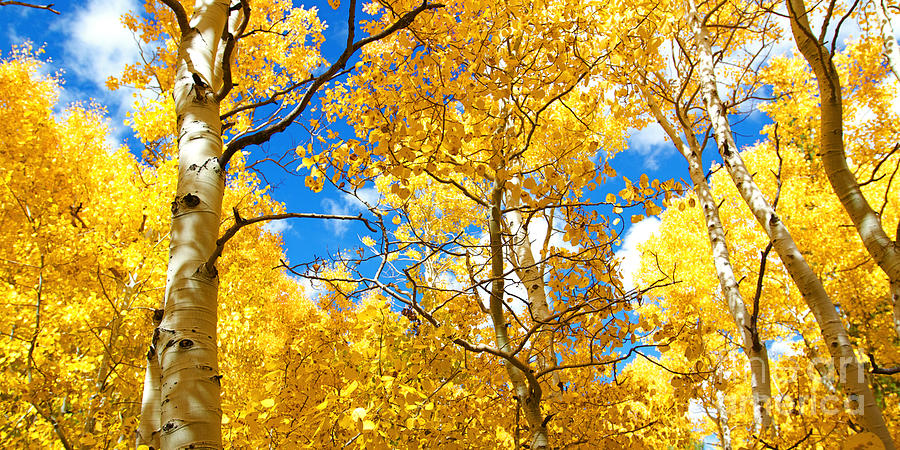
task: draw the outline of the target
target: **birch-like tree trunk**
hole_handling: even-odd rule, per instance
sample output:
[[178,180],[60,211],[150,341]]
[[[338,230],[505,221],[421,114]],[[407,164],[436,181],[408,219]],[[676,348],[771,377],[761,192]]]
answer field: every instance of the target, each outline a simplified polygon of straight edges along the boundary
[[219,162],[223,147],[219,106],[215,89],[222,84],[221,71],[217,66],[230,9],[230,2],[221,0],[197,0],[189,24],[183,24],[184,10],[174,1],[166,3],[175,10],[182,32],[178,55],[174,91],[178,136],[178,152],[179,170],[176,196],[173,202],[169,261],[162,319],[155,332],[148,365],[138,443],[164,449],[199,448],[222,449],[220,385],[217,352],[217,305],[218,279],[216,269],[206,264],[215,249],[224,190],[224,171]]
[[716,390],[716,402],[717,424],[721,434],[720,437],[721,441],[719,444],[723,450],[730,450],[734,447],[732,446],[731,429],[729,423],[729,418],[727,408],[725,401],[725,393],[720,390]]
[[[840,79],[829,49],[815,37],[810,27],[804,0],[788,0],[787,5],[793,34],[798,48],[812,68],[817,80],[820,104],[820,127],[818,135],[822,160],[828,180],[852,222],[869,254],[889,278],[895,333],[900,337],[900,248],[889,238],[882,225],[881,219],[865,198],[853,173],[848,166],[843,139],[843,120],[842,97]],[[898,51],[892,28],[880,0],[875,9],[885,14],[882,24],[883,32],[889,29],[890,35],[884,34],[886,52],[891,69],[896,75]]]
[[690,130],[683,130],[687,143],[687,146],[669,120],[662,112],[653,97],[644,88],[640,86],[654,116],[688,163],[690,177],[704,215],[716,274],[731,315],[742,338],[743,349],[749,360],[751,377],[751,393],[754,416],[754,424],[758,431],[764,431],[772,428],[770,365],[766,347],[751,333],[751,317],[748,311],[734,274],[724,230],[720,217],[718,205],[706,180],[702,165],[702,150],[698,141]]
[[687,0],[688,17],[698,51],[697,75],[707,111],[723,161],[740,194],[770,239],[775,250],[814,316],[820,328],[843,386],[851,411],[862,411],[859,418],[864,428],[876,434],[882,441],[887,449],[895,448],[881,411],[868,384],[864,368],[858,361],[852,344],[834,305],[824,288],[821,281],[808,265],[789,232],[755,183],[738,152],[722,102],[718,95],[712,52],[705,27],[702,23],[693,0]]
[[[509,213],[512,236],[511,248],[515,256],[515,268],[516,274],[526,290],[530,313],[537,324],[546,323],[552,315],[546,296],[546,287],[544,279],[543,262],[537,264],[531,244],[531,235],[519,209],[520,204],[519,191],[510,194],[507,206],[511,210]],[[548,370],[556,366],[556,356],[554,350],[553,336],[541,327],[533,339],[532,348],[535,352],[538,365],[541,371]],[[551,376],[552,389],[549,395],[555,400],[559,400],[561,396],[561,380],[558,371],[552,371]],[[552,231],[552,223],[547,223],[547,237]]]
[[883,41],[884,53],[889,68],[896,79],[900,82],[900,47],[897,43],[894,28],[890,17],[891,15],[888,9],[888,2],[885,0],[875,0],[875,9],[880,25],[881,36]]
[[[490,298],[489,309],[497,347],[503,355],[511,355],[512,349],[507,330],[507,323],[503,309],[503,296],[505,291],[504,262],[504,246],[502,240],[502,211],[503,187],[502,182],[497,182],[492,191],[490,207],[489,232],[491,261],[491,270],[492,284]],[[549,448],[549,440],[540,405],[542,393],[539,385],[531,373],[526,375],[522,369],[515,366],[510,360],[504,361],[519,407],[521,407],[532,434],[531,449],[544,449]]]

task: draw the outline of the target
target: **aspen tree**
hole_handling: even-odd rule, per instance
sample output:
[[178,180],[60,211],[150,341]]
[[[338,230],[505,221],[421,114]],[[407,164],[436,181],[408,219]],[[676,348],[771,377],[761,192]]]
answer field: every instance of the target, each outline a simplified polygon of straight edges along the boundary
[[[702,166],[702,149],[693,131],[682,125],[685,140],[681,139],[680,135],[659,107],[654,98],[643,85],[638,85],[649,104],[651,112],[688,164],[689,173],[704,217],[714,265],[721,290],[725,297],[728,308],[741,337],[743,350],[749,361],[751,372],[751,391],[755,425],[762,430],[767,430],[772,426],[771,401],[771,379],[768,354],[765,346],[760,340],[758,331],[741,293],[733,269],[725,233],[719,214],[719,207],[706,179]],[[685,120],[680,105],[675,105],[676,113],[680,115],[678,123],[684,124]],[[754,312],[758,313],[758,301]]]
[[720,153],[727,169],[744,200],[771,240],[774,249],[781,259],[814,315],[823,335],[852,409],[861,411],[860,418],[866,430],[873,432],[879,437],[886,448],[894,448],[893,441],[888,431],[880,409],[868,384],[864,368],[858,361],[852,344],[834,305],[824,288],[821,281],[809,266],[797,247],[790,233],[757,186],[738,152],[724,108],[717,91],[712,52],[705,27],[693,1],[688,0],[686,5],[688,18],[699,54],[697,75],[706,108]]
[[[889,278],[890,286],[889,296],[893,313],[894,332],[900,337],[900,244],[888,236],[881,218],[863,194],[858,181],[848,165],[844,145],[844,125],[841,81],[833,61],[835,41],[829,49],[825,44],[828,16],[819,37],[815,36],[809,22],[807,8],[803,0],[788,0],[786,3],[790,19],[791,29],[799,51],[810,65],[817,80],[820,103],[820,121],[818,133],[821,157],[828,180],[852,222],[869,254]],[[889,69],[897,76],[898,64],[898,50],[892,27],[882,2],[878,1],[876,7],[881,15],[884,44]]]
[[[234,87],[232,66],[236,47],[250,20],[250,4],[242,0],[196,0],[189,15],[178,0],[163,0],[175,16],[179,36],[173,90],[178,146],[179,177],[172,209],[169,264],[162,317],[156,329],[148,355],[146,384],[137,444],[157,448],[222,448],[220,390],[217,348],[217,309],[218,275],[215,263],[230,235],[218,237],[226,167],[232,156],[245,147],[263,143],[284,130],[304,111],[319,88],[338,74],[357,50],[410,24],[419,13],[438,6],[423,3],[381,32],[357,41],[349,31],[346,50],[323,74],[312,78],[306,91],[285,116],[265,122],[255,130],[235,137],[224,151],[220,105]],[[350,1],[348,26],[355,31],[356,1]]]

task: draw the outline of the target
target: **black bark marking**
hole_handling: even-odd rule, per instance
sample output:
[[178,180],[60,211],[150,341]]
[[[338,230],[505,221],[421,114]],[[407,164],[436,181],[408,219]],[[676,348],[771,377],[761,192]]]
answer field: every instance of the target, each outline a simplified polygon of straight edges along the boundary
[[194,207],[198,206],[200,203],[200,198],[197,196],[189,193],[184,196],[182,200],[185,205],[185,206],[193,208]]
[[188,339],[182,339],[179,343],[179,347],[183,349],[188,349],[192,347],[193,347],[194,343],[192,340]]

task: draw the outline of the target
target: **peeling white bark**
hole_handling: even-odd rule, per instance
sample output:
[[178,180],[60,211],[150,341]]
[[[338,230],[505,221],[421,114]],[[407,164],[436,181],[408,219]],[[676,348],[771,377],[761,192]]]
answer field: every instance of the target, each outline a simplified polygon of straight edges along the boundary
[[867,382],[864,367],[857,361],[855,352],[835,307],[819,279],[811,269],[800,252],[787,229],[758,188],[738,152],[723,105],[717,93],[712,52],[706,30],[702,24],[693,0],[687,0],[687,11],[690,24],[699,52],[697,74],[707,111],[726,167],[741,195],[772,242],[774,248],[816,319],[842,382],[852,411],[861,411],[860,420],[865,429],[878,435],[888,449],[894,448],[881,411]]
[[718,426],[720,430],[720,440],[721,438],[720,446],[725,450],[730,450],[733,448],[732,444],[731,431],[729,423],[729,418],[725,401],[725,395],[723,391],[719,390],[716,393],[716,409]]
[[880,23],[880,30],[882,34],[884,53],[888,66],[896,79],[900,82],[900,48],[897,43],[895,36],[895,32],[890,17],[890,13],[888,10],[888,2],[884,0],[876,0],[875,5],[876,14]]

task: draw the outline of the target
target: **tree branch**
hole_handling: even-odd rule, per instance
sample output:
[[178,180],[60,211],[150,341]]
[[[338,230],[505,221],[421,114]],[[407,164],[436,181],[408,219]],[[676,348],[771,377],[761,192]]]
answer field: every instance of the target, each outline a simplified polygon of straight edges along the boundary
[[877,374],[888,375],[892,375],[900,373],[900,366],[886,368],[878,366],[872,353],[867,354],[872,367],[870,373]]
[[38,5],[25,2],[10,0],[0,0],[0,6],[14,5],[38,9],[46,10],[55,14],[59,15],[61,13],[58,11],[53,9],[54,4],[51,3],[46,5]]
[[174,14],[179,26],[180,32],[184,35],[191,29],[189,21],[186,13],[183,7],[178,0],[159,0],[171,9]]
[[[405,14],[392,25],[379,33],[360,40],[346,47],[341,56],[322,74],[316,77],[299,102],[285,117],[254,134],[243,136],[230,142],[220,158],[220,167],[226,167],[231,157],[238,151],[250,145],[256,145],[266,142],[272,135],[284,131],[308,106],[313,96],[323,84],[329,81],[343,69],[350,58],[357,50],[370,43],[384,38],[401,29],[409,26],[418,15],[425,11],[443,7],[443,4],[429,4],[426,0],[420,6]],[[351,21],[355,18],[356,0],[351,0],[350,8],[351,12],[349,16]],[[348,43],[353,34],[356,24],[351,22],[348,26]],[[174,0],[162,0],[168,2]]]
[[229,30],[230,20],[226,21],[225,30],[223,34],[225,42],[225,48],[223,52],[222,64],[223,68],[223,83],[215,97],[217,102],[221,102],[233,88],[233,84],[231,66],[231,59],[237,40],[236,36],[241,36],[249,23],[250,13],[250,8],[248,2],[244,0],[238,0],[241,11],[241,22],[233,32]]
[[216,247],[209,259],[204,266],[209,273],[215,273],[215,263],[222,253],[225,245],[240,229],[253,224],[261,222],[294,218],[330,219],[337,220],[353,220],[363,222],[370,231],[377,233],[378,231],[372,225],[370,221],[360,215],[356,216],[310,213],[288,213],[260,216],[249,219],[245,219],[241,217],[236,207],[233,210],[235,222],[216,242]]

